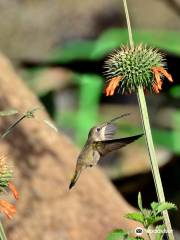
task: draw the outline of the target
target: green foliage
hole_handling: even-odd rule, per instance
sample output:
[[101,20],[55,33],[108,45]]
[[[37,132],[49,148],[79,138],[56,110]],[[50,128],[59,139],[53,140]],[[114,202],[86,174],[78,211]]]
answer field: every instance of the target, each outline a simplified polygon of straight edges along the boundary
[[177,210],[177,206],[174,204],[169,202],[165,202],[163,203],[159,203],[156,210],[156,214],[158,214],[166,210],[173,210],[171,209],[176,210]]
[[121,229],[117,229],[115,230],[108,235],[106,240],[117,240],[122,239],[123,240],[128,238],[128,233],[125,231]]
[[12,171],[7,165],[4,158],[1,157],[0,160],[0,192],[3,192],[8,186],[9,181],[11,180],[13,176]]
[[[134,221],[138,222],[143,225],[146,230],[146,232],[150,240],[150,231],[153,231],[155,234],[155,240],[162,240],[165,232],[165,226],[163,223],[156,225],[158,222],[163,222],[164,218],[163,220],[162,212],[166,210],[176,210],[177,208],[175,204],[167,202],[161,203],[156,202],[152,202],[149,209],[144,208],[142,202],[142,197],[140,191],[138,194],[138,206],[140,211],[139,212],[129,213],[125,217]],[[145,239],[139,236],[134,237],[130,237],[128,232],[121,229],[117,229],[117,230],[112,231],[108,236],[106,240],[121,240],[119,239],[126,240],[133,240],[137,239],[141,240]],[[157,228],[152,228],[155,224]]]
[[156,236],[155,240],[163,240],[163,237],[165,228],[164,224],[160,225],[157,225],[155,230],[156,232]]
[[[97,40],[91,41],[80,41],[69,43],[62,48],[57,48],[50,58],[52,62],[66,63],[75,60],[85,59],[88,60],[96,60],[102,58],[113,49],[118,48],[122,45],[128,43],[128,34],[127,29],[111,28],[104,32],[100,36]],[[133,32],[135,45],[142,43],[168,51],[178,55],[180,55],[180,44],[179,46],[180,32],[178,31],[164,31],[160,30],[156,31],[144,30],[136,30]]]
[[143,208],[142,201],[141,193],[139,193],[138,196],[138,204],[140,211],[141,212],[130,213],[126,215],[127,218],[138,222],[142,224],[147,229],[151,226],[158,222],[163,221],[162,212],[166,210],[176,210],[177,208],[175,204],[167,202],[162,203],[154,202],[151,203],[151,209],[149,209]]
[[173,86],[170,90],[170,94],[175,98],[179,99],[180,97],[180,85],[175,85],[177,86]]
[[130,237],[128,233],[125,231],[121,229],[116,229],[118,230],[115,230],[108,235],[106,239],[107,240],[144,240],[144,238],[138,236],[136,237]]
[[140,212],[137,212],[133,213],[128,213],[126,216],[127,218],[141,223],[144,224],[144,215]]

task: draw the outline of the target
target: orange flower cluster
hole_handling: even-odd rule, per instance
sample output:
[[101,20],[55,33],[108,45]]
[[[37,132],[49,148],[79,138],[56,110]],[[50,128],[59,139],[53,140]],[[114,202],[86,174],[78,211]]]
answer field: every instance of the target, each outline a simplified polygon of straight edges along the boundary
[[[0,212],[5,214],[9,219],[12,219],[14,214],[16,213],[16,207],[12,204],[9,203],[5,200],[0,200]],[[11,191],[16,200],[18,200],[19,196],[19,194],[16,189],[13,183],[11,182],[9,182],[8,187]]]
[[[155,93],[159,93],[160,90],[162,90],[162,83],[161,75],[165,76],[170,82],[173,82],[172,76],[162,67],[153,67],[152,70],[154,77],[155,83],[152,84],[152,88]],[[110,96],[114,95],[114,93],[116,89],[119,85],[120,81],[123,80],[123,76],[116,76],[118,77],[113,77],[109,82],[105,88],[105,92],[106,96]]]

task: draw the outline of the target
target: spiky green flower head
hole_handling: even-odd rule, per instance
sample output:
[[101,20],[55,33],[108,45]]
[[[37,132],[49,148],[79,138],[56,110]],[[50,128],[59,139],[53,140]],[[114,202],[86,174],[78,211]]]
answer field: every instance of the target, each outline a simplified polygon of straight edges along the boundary
[[1,192],[6,188],[8,187],[9,183],[9,182],[12,178],[12,171],[8,166],[4,157],[0,157],[0,192]]
[[119,89],[122,93],[129,93],[136,92],[139,86],[141,86],[145,89],[149,91],[155,90],[153,91],[158,92],[161,90],[162,80],[160,79],[163,75],[167,77],[167,71],[163,68],[167,65],[164,57],[158,50],[148,47],[144,46],[141,44],[133,48],[128,46],[124,46],[119,49],[114,51],[106,60],[104,66],[105,70],[105,74],[107,81],[111,82],[106,89],[106,95],[113,95],[116,87],[120,85]]

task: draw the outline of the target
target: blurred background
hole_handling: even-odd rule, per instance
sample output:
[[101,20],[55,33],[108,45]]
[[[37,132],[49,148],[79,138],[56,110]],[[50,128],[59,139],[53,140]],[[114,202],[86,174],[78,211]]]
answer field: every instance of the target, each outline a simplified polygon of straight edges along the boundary
[[[118,94],[112,97],[105,97],[103,93],[104,82],[103,71],[103,62],[109,52],[128,42],[128,37],[123,6],[121,0],[99,0],[95,2],[90,0],[83,1],[79,0],[0,0],[0,49],[13,63],[17,71],[24,81],[40,99],[60,130],[69,136],[78,147],[82,147],[90,128],[98,123],[106,121],[123,113],[130,112],[130,116],[119,121],[119,127],[118,136],[126,136],[142,132],[142,128],[136,94],[122,96]],[[180,36],[180,0],[175,0],[129,0],[128,3],[132,24],[135,43],[144,43],[148,46],[159,48],[162,53],[166,55],[168,66],[168,71],[173,75],[174,84],[164,81],[162,92],[158,95],[150,94],[146,96],[154,140],[163,183],[167,199],[179,205],[180,201],[180,157]],[[156,199],[156,194],[148,160],[147,150],[143,139],[119,152],[113,153],[100,162],[100,166],[114,185],[130,204],[137,207],[137,193],[141,190],[145,206]],[[180,215],[178,211],[173,213],[172,223],[175,229],[180,230]]]

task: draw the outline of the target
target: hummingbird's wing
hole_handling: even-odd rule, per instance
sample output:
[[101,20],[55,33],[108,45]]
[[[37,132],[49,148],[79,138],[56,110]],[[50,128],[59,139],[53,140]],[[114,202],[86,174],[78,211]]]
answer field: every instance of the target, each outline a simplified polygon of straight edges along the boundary
[[116,117],[109,121],[108,122],[96,127],[97,131],[99,136],[98,135],[98,140],[102,140],[100,141],[107,140],[111,140],[116,132],[117,128],[117,126],[114,122],[119,119],[125,116],[131,115],[129,114],[131,113],[126,113]]
[[138,134],[140,135],[137,135],[129,137],[118,139],[107,140],[103,141],[99,141],[94,143],[96,146],[97,151],[99,152],[101,156],[103,156],[107,154],[108,153],[121,148],[131,143],[136,140],[142,136],[144,135],[142,134]]

